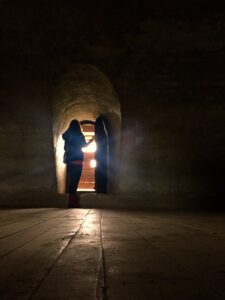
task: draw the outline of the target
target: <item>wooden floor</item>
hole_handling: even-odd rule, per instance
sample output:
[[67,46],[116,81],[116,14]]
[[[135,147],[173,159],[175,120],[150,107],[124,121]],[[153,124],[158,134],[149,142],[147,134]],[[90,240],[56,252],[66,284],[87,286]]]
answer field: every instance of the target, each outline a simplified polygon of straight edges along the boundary
[[178,300],[225,299],[225,215],[213,213],[171,213],[76,209],[23,209],[19,210],[0,210],[0,299],[93,299],[109,299],[124,300],[129,299]]

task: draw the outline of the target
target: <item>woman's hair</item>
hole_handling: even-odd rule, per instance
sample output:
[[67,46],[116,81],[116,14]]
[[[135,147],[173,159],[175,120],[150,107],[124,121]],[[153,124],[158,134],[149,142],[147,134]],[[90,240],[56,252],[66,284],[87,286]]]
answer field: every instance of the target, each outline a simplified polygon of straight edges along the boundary
[[69,126],[69,130],[70,129],[75,133],[81,134],[82,133],[81,131],[80,122],[79,124],[78,120],[74,119],[75,120],[72,120]]

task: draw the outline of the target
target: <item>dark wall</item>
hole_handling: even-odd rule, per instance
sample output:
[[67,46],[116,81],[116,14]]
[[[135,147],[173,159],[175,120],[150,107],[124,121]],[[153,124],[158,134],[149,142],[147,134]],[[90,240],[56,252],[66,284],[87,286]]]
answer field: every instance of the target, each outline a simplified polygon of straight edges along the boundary
[[[4,1],[0,1],[1,11],[0,16],[2,39],[0,56],[1,64],[1,142],[1,163],[2,181],[1,190],[10,189],[11,174],[17,174],[21,180],[15,180],[15,195],[17,189],[46,190],[55,188],[51,133],[52,128],[51,103],[52,92],[60,77],[76,63],[92,64],[105,74],[113,84],[119,96],[122,112],[122,128],[120,174],[120,193],[134,197],[138,195],[148,199],[149,206],[159,207],[182,208],[197,207],[201,208],[216,207],[224,207],[225,190],[224,186],[225,164],[224,152],[225,140],[224,130],[225,126],[225,71],[224,66],[225,54],[225,6],[221,0],[207,5],[204,1],[160,1],[156,3],[149,1],[62,1]],[[50,166],[47,173],[50,182],[33,176],[28,169],[34,171],[47,162]],[[12,150],[12,140],[22,149],[18,158],[16,149]],[[34,155],[33,159],[28,158],[30,151]],[[35,138],[27,137],[34,132]]]
[[1,100],[0,105],[1,109],[0,130],[0,160],[1,164],[0,173],[1,204],[6,204],[17,203],[17,199],[21,201],[28,196],[31,206],[35,197],[35,193],[52,192],[55,186],[54,155],[53,148],[52,125],[52,112],[45,80],[33,71],[22,67],[14,66],[10,69],[8,68],[2,75],[0,96]]

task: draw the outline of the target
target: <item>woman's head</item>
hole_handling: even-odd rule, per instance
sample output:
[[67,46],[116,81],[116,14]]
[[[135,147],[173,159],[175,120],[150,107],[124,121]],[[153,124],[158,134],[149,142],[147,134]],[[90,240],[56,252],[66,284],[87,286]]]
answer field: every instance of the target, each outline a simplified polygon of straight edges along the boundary
[[69,130],[70,129],[75,133],[81,133],[80,122],[79,124],[78,120],[74,119],[75,120],[72,120],[69,126]]

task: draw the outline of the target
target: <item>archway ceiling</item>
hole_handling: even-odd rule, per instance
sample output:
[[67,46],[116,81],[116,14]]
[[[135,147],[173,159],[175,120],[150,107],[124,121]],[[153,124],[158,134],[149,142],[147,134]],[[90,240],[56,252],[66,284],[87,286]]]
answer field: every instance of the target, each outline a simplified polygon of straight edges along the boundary
[[100,114],[109,113],[113,113],[120,116],[120,106],[117,95],[113,87],[107,77],[95,67],[91,65],[78,65],[74,67],[73,71],[63,77],[60,84],[56,90],[53,104],[54,108],[55,124],[56,133],[61,134],[61,132],[65,130],[71,120],[75,118],[80,121],[86,119],[95,120]]

